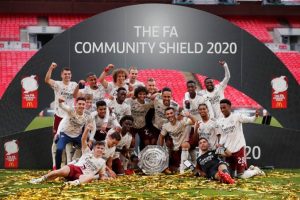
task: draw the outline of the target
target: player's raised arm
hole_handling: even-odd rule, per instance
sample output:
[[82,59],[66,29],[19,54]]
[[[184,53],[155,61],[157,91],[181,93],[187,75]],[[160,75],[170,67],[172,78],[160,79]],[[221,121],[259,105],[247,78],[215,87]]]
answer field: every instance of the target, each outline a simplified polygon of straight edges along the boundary
[[74,90],[73,95],[74,98],[76,98],[81,95],[79,91],[81,89],[79,88],[85,85],[85,81],[84,80],[80,80],[79,83]]
[[221,87],[225,88],[227,85],[229,81],[230,77],[230,73],[227,63],[224,61],[219,61],[219,64],[223,67],[225,71],[225,75],[224,78],[220,84]]
[[258,118],[259,114],[259,110],[257,109],[254,116],[250,117],[247,116],[243,114],[240,115],[239,121],[242,123],[254,123],[257,118]]
[[112,68],[113,70],[114,66],[113,64],[109,64],[108,66],[104,68],[104,70],[101,74],[99,78],[99,82],[101,83],[104,88],[107,88],[108,87],[108,83],[105,79],[108,74],[111,70]]
[[45,79],[45,83],[49,84],[51,87],[54,85],[54,80],[52,79],[51,78],[53,70],[57,67],[57,64],[53,62],[52,62],[46,74]]
[[209,118],[211,119],[215,117],[214,114],[213,108],[209,100],[207,99],[205,102],[205,103],[207,106],[209,113]]
[[65,101],[66,100],[62,97],[59,97],[58,99],[59,103],[59,107],[68,113],[72,111],[72,108],[64,103]]
[[82,148],[82,152],[86,149],[88,145],[87,143],[88,133],[93,129],[93,125],[90,123],[91,124],[87,124],[82,135],[81,142]]
[[190,119],[187,123],[190,125],[194,125],[197,121],[195,117],[190,114],[190,112],[185,112],[184,115],[185,116]]

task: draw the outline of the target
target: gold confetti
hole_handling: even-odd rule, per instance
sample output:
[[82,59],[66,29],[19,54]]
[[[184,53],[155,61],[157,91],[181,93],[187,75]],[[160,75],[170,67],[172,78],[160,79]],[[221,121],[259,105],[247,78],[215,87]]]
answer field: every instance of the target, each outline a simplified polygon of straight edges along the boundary
[[279,170],[267,171],[267,177],[256,177],[246,180],[237,180],[235,185],[222,184],[216,181],[208,180],[204,178],[198,178],[194,177],[189,173],[182,175],[167,175],[143,176],[139,175],[125,176],[121,176],[114,180],[102,181],[97,181],[79,186],[68,186],[64,185],[63,179],[59,179],[46,183],[35,185],[28,184],[28,181],[33,178],[38,177],[46,173],[46,171],[7,170],[0,170],[0,199],[4,199],[13,200],[18,199],[22,200],[35,199],[93,199],[279,199],[290,200],[299,199],[300,195],[300,170]]

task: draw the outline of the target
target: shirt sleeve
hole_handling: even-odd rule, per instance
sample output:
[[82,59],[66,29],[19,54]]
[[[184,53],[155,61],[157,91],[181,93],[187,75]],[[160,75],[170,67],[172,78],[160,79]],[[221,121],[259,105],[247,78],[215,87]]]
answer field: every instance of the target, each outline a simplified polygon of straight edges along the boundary
[[165,123],[162,127],[161,134],[160,132],[161,135],[166,136],[167,134],[166,125]]
[[215,117],[214,114],[213,108],[209,100],[207,99],[206,98],[205,103],[207,106],[209,113],[209,118],[211,118],[211,119]]
[[133,136],[130,137],[131,139],[127,141],[126,146],[125,144],[126,149],[129,149],[131,145],[132,137]]
[[93,127],[91,131],[89,136],[89,140],[94,140],[94,138],[96,131],[96,123],[94,119],[94,117],[92,117],[92,125]]
[[53,90],[58,91],[59,89],[59,81],[54,81],[52,85],[51,86]]
[[82,150],[82,155],[89,153],[91,153],[91,151],[89,147],[87,145],[86,148]]
[[256,116],[249,117],[243,114],[240,114],[238,117],[239,122],[244,123],[254,123],[256,119]]
[[60,108],[68,113],[71,113],[72,109],[71,107],[67,105],[63,102],[59,103],[59,106]]
[[121,127],[121,126],[118,121],[115,115],[112,115],[111,117],[113,129],[115,127]]
[[125,111],[125,115],[131,115],[131,106],[128,105]]
[[226,89],[224,88],[226,87],[228,82],[229,82],[230,77],[230,73],[227,63],[224,64],[225,76],[221,83],[219,84],[222,89]]

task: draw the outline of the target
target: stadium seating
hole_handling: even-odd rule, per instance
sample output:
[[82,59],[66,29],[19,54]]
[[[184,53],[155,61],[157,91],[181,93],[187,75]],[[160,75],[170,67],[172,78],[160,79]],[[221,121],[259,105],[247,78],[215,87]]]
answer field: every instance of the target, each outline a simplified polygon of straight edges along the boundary
[[31,15],[7,15],[1,14],[0,17],[0,40],[3,41],[19,41],[20,39],[20,28],[24,28],[24,27],[32,25],[37,25],[37,16]]
[[1,76],[0,83],[0,98],[1,98],[6,89],[15,76],[23,66],[36,52],[37,51],[0,51],[0,78]]
[[297,81],[299,85],[300,83],[300,53],[295,51],[291,51],[287,52],[277,52],[276,54],[289,70],[295,78]]
[[144,82],[145,83],[146,83],[148,78],[153,78],[156,80],[156,84],[159,89],[161,89],[166,86],[170,88],[173,92],[173,96],[174,100],[180,104],[182,107],[182,100],[186,91],[186,80],[184,75],[182,72],[174,70],[160,69],[152,69],[150,70],[140,70],[139,73],[139,80]]
[[66,29],[71,27],[79,23],[89,17],[91,16],[89,15],[50,15],[48,18],[49,26],[61,26]]
[[245,30],[254,36],[262,42],[267,43],[269,43],[273,41],[272,37],[268,31],[276,27],[280,27],[280,23],[274,18],[269,18],[251,17],[226,17],[228,20],[241,28]]
[[300,28],[300,19],[298,18],[288,18],[289,25],[293,28]]
[[[243,93],[228,85],[226,88],[224,94],[226,99],[227,97],[232,103],[233,108],[262,108],[257,102]],[[202,86],[204,86],[204,81],[206,77],[198,74],[196,74],[197,79],[198,79]],[[214,79],[214,83],[217,84],[220,82]]]
[[[182,102],[184,95],[186,91],[186,80],[183,73],[179,71],[175,70],[161,69],[140,69],[139,72],[138,76],[138,80],[143,82],[146,84],[148,79],[153,77],[156,81],[156,85],[158,89],[162,89],[164,87],[169,87],[173,92],[173,99],[181,106],[182,106]],[[112,77],[108,76],[105,80],[112,81]]]

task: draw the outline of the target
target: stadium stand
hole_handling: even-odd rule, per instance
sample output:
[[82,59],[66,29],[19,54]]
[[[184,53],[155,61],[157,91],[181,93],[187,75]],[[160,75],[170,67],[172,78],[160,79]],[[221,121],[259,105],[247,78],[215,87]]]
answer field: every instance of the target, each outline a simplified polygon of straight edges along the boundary
[[[272,35],[268,32],[273,29],[282,26],[279,20],[275,17],[239,16],[225,16],[224,18],[250,33],[262,42],[267,43],[273,42]],[[4,49],[0,51],[0,74],[1,78],[0,85],[0,98],[12,79],[20,69],[31,57],[36,51],[15,51],[8,51]],[[185,78],[182,73],[174,70],[166,70],[160,69],[158,70],[151,69],[147,70],[141,70],[139,74],[139,79],[144,82],[146,82],[148,77],[156,78],[159,89],[166,85],[168,85],[174,92],[174,99],[181,104],[183,95],[185,91]],[[0,14],[0,41],[20,41],[20,29],[32,25],[38,25],[38,15],[19,14],[15,15],[7,14]],[[71,15],[67,14],[48,14],[47,17],[49,26],[60,26],[66,29],[71,27],[79,23],[92,15],[88,14]],[[300,53],[295,51],[289,51],[287,52],[277,52],[276,54],[282,61],[300,84]],[[243,106],[246,107],[261,107],[257,103],[245,95],[241,94],[242,98],[238,100],[234,100],[234,106],[239,107]],[[300,19],[291,17],[286,19],[290,26],[296,28],[300,28]],[[229,86],[225,93],[229,99],[231,95],[239,94],[240,92]],[[29,48],[30,44],[25,42],[22,46],[22,48]],[[202,81],[202,76],[198,75],[198,79]],[[164,77],[168,77],[165,80]]]
[[20,28],[23,28],[27,26],[33,25],[37,25],[37,17],[34,15],[15,15],[1,14],[0,17],[0,40],[3,41],[19,41],[20,39]]
[[299,85],[300,83],[300,53],[296,51],[290,51],[286,52],[277,52],[276,54],[289,70],[295,78],[297,81]]
[[[182,106],[182,102],[184,95],[186,91],[186,80],[184,75],[182,72],[174,70],[162,69],[140,69],[139,72],[138,76],[138,80],[141,81],[146,84],[148,79],[153,77],[156,81],[156,85],[159,90],[166,86],[170,88],[173,92],[173,98],[176,102]],[[109,76],[105,79],[108,81],[112,81],[112,78],[113,77]]]
[[262,42],[267,43],[269,43],[273,41],[272,37],[268,30],[272,30],[274,28],[279,27],[281,26],[279,22],[276,18],[269,18],[251,17],[226,17],[228,20],[241,28],[245,30],[254,36]]
[[66,29],[71,27],[79,23],[89,17],[91,16],[89,15],[50,15],[48,18],[49,26],[61,26]]
[[300,18],[296,18],[292,17],[290,18],[288,18],[289,25],[294,28],[300,28]]
[[0,78],[1,76],[0,83],[0,96],[1,98],[3,94],[8,86],[15,76],[23,66],[36,52],[37,51],[0,51]]
[[[228,85],[225,90],[225,98],[227,98],[232,102],[233,108],[262,108],[262,106],[261,106],[255,101],[254,100],[243,93]],[[202,86],[204,86],[204,79],[208,77],[200,75],[199,74],[195,74],[196,77]],[[220,82],[218,80],[214,80],[214,83],[217,84]],[[235,97],[240,97],[238,98]]]

